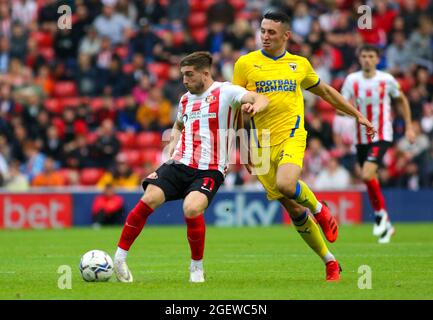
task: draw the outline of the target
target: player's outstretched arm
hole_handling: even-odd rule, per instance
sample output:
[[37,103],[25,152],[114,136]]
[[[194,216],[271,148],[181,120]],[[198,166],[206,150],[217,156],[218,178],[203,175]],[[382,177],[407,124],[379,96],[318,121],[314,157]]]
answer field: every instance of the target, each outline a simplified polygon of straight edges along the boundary
[[402,107],[402,111],[405,122],[405,135],[408,140],[410,143],[414,143],[416,139],[416,136],[412,126],[412,120],[410,106],[407,98],[404,93],[400,90],[400,95],[396,99],[400,104]]
[[352,116],[356,119],[358,123],[367,127],[367,134],[373,136],[375,135],[376,131],[370,121],[360,112],[355,108],[336,90],[327,84],[322,82],[318,85],[308,90],[319,96],[337,109],[348,115]]
[[266,96],[250,91],[243,96],[241,101],[242,105],[241,107],[243,112],[249,113],[252,116],[266,109],[269,103],[269,99]]
[[181,135],[181,132],[183,128],[183,124],[180,121],[176,120],[173,126],[170,137],[170,141],[168,149],[168,154],[170,158],[172,157],[173,153]]

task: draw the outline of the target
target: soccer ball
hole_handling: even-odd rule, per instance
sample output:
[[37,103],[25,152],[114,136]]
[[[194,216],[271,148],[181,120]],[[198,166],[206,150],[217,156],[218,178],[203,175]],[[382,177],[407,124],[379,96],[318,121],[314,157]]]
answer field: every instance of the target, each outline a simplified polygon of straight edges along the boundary
[[113,262],[110,256],[106,252],[99,250],[92,250],[87,252],[83,255],[81,259],[79,268],[83,279],[88,282],[97,282],[108,281],[112,275],[113,271]]

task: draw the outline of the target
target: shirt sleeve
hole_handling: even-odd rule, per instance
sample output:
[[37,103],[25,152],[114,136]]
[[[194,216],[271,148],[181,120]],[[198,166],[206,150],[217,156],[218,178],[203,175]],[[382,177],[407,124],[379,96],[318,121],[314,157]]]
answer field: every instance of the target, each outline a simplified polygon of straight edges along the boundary
[[181,123],[183,124],[182,114],[183,104],[182,106],[182,101],[184,98],[184,97],[183,95],[179,102],[178,107],[177,115],[176,116],[176,120]]
[[346,77],[342,86],[341,93],[343,97],[347,100],[350,100],[353,95],[351,81],[349,77]]
[[389,86],[389,94],[394,98],[400,97],[400,86],[397,80],[391,75],[390,77]]
[[249,92],[244,88],[238,85],[231,84],[226,86],[227,93],[230,98],[230,102],[231,107],[235,109],[239,107],[242,103],[242,99],[245,94]]
[[301,83],[301,87],[306,90],[308,90],[316,86],[320,83],[320,79],[307,59],[304,60],[305,68],[305,76]]
[[234,70],[232,83],[235,85],[237,85],[246,88],[247,84],[246,70],[245,63],[244,65],[242,58],[238,59],[234,66]]

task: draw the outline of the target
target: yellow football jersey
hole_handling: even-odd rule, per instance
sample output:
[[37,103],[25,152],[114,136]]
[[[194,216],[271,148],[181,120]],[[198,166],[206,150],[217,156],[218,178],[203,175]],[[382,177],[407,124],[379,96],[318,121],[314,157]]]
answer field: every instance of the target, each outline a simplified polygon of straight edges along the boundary
[[[266,95],[269,99],[270,103],[267,110],[254,116],[251,121],[251,125],[253,129],[257,129],[254,139],[259,147],[264,147],[278,144],[299,132],[305,133],[304,122],[304,102],[301,88],[305,89],[309,89],[319,84],[320,80],[309,62],[306,58],[288,53],[287,51],[282,55],[278,57],[272,57],[268,55],[262,50],[257,50],[239,58],[235,65],[234,70],[233,83],[242,86],[249,90]],[[262,134],[265,129],[270,129],[270,141],[266,136]]]

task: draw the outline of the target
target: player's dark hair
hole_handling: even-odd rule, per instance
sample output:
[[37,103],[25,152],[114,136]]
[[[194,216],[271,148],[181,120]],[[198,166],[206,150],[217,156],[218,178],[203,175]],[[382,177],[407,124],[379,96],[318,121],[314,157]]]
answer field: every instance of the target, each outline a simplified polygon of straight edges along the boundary
[[287,29],[290,27],[290,20],[288,15],[282,11],[270,10],[265,13],[263,17],[265,19],[273,20],[275,22],[279,22],[285,25]]
[[212,64],[213,59],[211,54],[209,52],[203,51],[199,51],[188,55],[183,58],[180,62],[180,67],[188,66],[192,66],[197,70],[202,70],[206,68],[210,68]]
[[378,55],[376,56],[380,56],[380,52],[379,48],[373,45],[369,44],[363,44],[358,50],[358,55],[359,55],[363,52],[374,52]]

